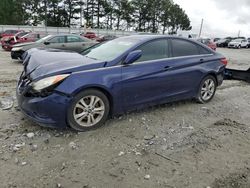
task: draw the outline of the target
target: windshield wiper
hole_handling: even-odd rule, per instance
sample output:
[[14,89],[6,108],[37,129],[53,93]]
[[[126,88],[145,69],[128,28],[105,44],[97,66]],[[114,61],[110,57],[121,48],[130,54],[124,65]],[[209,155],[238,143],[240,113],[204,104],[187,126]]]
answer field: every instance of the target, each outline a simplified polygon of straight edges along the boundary
[[99,60],[96,58],[90,57],[85,55],[85,57],[96,60]]

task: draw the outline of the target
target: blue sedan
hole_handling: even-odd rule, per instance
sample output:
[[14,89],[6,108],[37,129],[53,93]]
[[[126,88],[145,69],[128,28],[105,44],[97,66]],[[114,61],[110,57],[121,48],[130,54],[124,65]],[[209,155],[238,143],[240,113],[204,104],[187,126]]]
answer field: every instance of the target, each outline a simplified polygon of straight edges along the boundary
[[17,89],[17,98],[20,109],[31,119],[41,125],[45,126],[63,128],[68,126],[79,131],[83,131],[96,128],[104,124],[104,123],[110,115],[114,115],[121,114],[128,111],[139,109],[158,104],[181,100],[194,98],[201,103],[207,103],[214,97],[217,86],[221,85],[223,81],[224,72],[227,61],[224,56],[195,41],[178,37],[162,36],[140,35],[142,36],[129,36],[123,37],[104,43],[96,45],[88,49],[81,54],[59,50],[33,49],[27,53],[24,62],[24,70],[20,78]]

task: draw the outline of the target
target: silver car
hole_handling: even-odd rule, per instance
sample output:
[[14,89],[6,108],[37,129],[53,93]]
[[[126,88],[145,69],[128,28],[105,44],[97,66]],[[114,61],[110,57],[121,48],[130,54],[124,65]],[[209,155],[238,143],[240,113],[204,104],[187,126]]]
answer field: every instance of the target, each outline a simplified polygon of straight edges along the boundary
[[49,35],[35,42],[27,43],[23,43],[15,45],[13,47],[11,51],[11,55],[12,59],[22,59],[22,56],[24,52],[32,48],[50,48],[64,50],[68,50],[77,52],[81,52],[86,49],[96,44],[97,42],[81,36],[72,34],[61,34],[57,35]]

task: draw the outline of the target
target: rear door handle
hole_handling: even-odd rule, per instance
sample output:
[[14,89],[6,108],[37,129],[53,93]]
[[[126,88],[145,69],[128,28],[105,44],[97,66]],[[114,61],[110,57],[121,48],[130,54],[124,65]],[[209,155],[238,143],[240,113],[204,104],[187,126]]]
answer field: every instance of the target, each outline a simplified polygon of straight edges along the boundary
[[202,58],[201,57],[200,62],[204,62],[204,59]]

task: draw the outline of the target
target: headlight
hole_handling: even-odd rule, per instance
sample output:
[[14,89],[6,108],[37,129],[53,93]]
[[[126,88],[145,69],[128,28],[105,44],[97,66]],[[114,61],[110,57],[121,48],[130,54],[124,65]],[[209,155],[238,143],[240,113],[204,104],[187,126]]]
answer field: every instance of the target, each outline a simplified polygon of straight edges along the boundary
[[38,92],[40,92],[40,91],[49,87],[55,85],[59,83],[69,76],[71,74],[61,74],[63,75],[58,75],[45,78],[33,83],[32,85],[33,89],[34,90]]
[[22,50],[22,47],[16,47],[12,48],[12,51],[18,51]]

